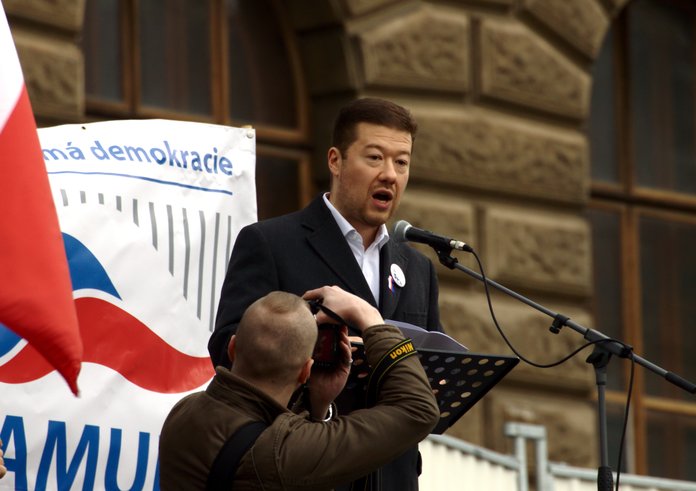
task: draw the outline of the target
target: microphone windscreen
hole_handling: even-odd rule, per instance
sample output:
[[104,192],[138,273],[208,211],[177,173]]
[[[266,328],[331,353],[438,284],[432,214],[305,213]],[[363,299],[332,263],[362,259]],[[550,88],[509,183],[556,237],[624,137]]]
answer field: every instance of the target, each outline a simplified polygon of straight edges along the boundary
[[394,226],[392,235],[393,239],[397,242],[404,242],[408,241],[406,235],[407,229],[411,228],[411,224],[404,220],[399,220]]

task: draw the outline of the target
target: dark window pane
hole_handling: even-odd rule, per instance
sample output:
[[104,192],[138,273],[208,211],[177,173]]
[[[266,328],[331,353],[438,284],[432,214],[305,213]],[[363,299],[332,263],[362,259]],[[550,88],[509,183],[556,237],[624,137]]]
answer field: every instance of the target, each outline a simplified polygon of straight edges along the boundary
[[267,218],[280,215],[297,210],[300,206],[299,181],[299,161],[286,158],[257,155],[256,174],[256,180],[258,211],[259,219]]
[[282,36],[282,27],[273,13],[274,9],[268,0],[243,1],[237,0],[226,0],[228,20],[227,25],[229,33],[228,46],[230,91],[230,113],[233,119],[248,124],[264,124],[289,128],[295,128],[297,124],[294,77],[289,60],[285,41]]
[[[642,217],[640,221],[641,280],[644,352],[647,359],[689,380],[696,380],[696,359],[693,355],[693,350],[696,345],[696,256],[696,224],[669,221],[653,217]],[[653,395],[693,400],[692,396],[649,371],[646,377],[646,391]]]
[[593,180],[602,182],[619,183],[619,171],[617,147],[618,137],[615,104],[614,86],[615,82],[613,31],[608,33],[599,54],[594,64],[592,73],[593,79],[593,84],[591,100],[591,109],[588,126],[588,135],[590,140],[592,175]]
[[[592,228],[593,237],[594,309],[596,329],[610,337],[628,342],[622,335],[622,312],[621,261],[620,217],[617,213],[598,210],[590,210],[588,214]],[[622,370],[625,365],[617,361],[610,364],[607,371],[609,388],[619,390],[623,388]]]
[[687,480],[696,480],[696,468],[693,464],[696,460],[696,418],[681,415],[652,412],[648,412],[648,434],[647,451],[648,473],[653,476]]
[[696,166],[694,140],[695,125],[694,120],[694,9],[692,5],[685,11],[670,4],[643,0],[632,2],[629,12],[630,74],[630,111],[632,130],[633,156],[635,160],[637,181],[640,186],[678,191],[688,193],[696,193]]
[[139,31],[141,63],[141,101],[142,105],[204,115],[211,114],[210,35],[210,18],[208,2],[181,0],[149,0],[139,2]]
[[121,62],[122,58],[121,45],[121,38],[119,32],[119,0],[94,0],[86,2],[85,21],[82,44],[85,61],[85,73],[86,93],[96,99],[117,102],[123,101],[122,74]]

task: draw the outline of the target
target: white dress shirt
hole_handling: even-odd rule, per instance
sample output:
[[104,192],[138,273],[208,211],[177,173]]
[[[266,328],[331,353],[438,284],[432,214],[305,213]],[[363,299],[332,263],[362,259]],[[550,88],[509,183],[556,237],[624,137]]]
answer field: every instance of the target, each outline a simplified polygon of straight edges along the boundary
[[324,193],[323,198],[325,203],[332,214],[345,238],[357,262],[360,267],[374,297],[377,305],[379,305],[380,297],[380,251],[382,246],[388,242],[389,236],[386,225],[382,224],[379,228],[374,241],[366,250],[361,236],[355,229],[339,212],[328,199],[328,193]]

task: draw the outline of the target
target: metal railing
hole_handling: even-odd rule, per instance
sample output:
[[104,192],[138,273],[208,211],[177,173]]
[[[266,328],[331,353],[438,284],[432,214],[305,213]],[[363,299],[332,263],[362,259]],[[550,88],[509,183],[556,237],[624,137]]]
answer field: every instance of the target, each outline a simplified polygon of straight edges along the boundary
[[[543,426],[518,423],[506,423],[504,430],[506,436],[513,439],[514,453],[510,455],[500,453],[445,435],[430,435],[419,447],[423,460],[423,471],[420,478],[419,487],[421,491],[477,490],[496,491],[527,491],[531,488],[540,491],[595,491],[597,487],[597,470],[549,462],[546,430]],[[620,491],[696,491],[696,482],[683,481],[621,473]],[[531,484],[528,470],[527,445],[531,440],[534,448],[534,478]]]
[[513,456],[501,454],[446,435],[431,435],[418,446],[423,459],[423,469],[419,481],[419,491],[469,490],[475,490],[527,491],[526,478],[524,482],[520,481],[521,468],[520,461]]

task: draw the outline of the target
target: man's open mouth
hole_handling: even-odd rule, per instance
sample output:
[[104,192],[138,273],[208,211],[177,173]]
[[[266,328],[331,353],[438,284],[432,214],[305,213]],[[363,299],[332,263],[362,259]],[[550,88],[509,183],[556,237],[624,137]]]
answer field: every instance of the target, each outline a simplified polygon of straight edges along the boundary
[[393,198],[392,193],[385,191],[379,191],[377,192],[376,192],[372,195],[373,199],[384,202],[390,202]]

